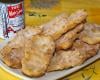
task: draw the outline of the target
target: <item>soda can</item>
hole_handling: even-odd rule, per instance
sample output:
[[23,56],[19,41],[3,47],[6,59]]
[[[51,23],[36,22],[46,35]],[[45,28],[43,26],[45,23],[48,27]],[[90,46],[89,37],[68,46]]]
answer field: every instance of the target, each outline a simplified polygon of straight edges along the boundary
[[16,3],[2,3],[1,1],[0,6],[0,38],[6,39],[4,38],[9,38],[13,37],[16,33],[18,31],[24,28],[24,8],[23,1]]

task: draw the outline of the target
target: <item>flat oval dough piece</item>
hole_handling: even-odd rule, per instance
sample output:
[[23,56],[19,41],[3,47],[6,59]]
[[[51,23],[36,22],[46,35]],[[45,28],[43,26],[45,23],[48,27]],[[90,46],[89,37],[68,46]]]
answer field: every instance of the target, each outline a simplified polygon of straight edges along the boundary
[[55,44],[53,40],[50,36],[36,35],[37,36],[33,36],[31,40],[28,40],[25,44],[25,56],[22,60],[22,72],[27,75],[31,77],[38,77],[44,74],[45,74],[46,71],[49,63],[51,59],[51,57],[52,57],[55,50]]
[[70,30],[74,28],[79,24],[85,20],[87,16],[87,12],[86,11],[82,9],[83,10],[79,10],[72,14],[68,17],[66,16],[68,15],[62,14],[60,15],[55,18],[50,22],[49,22],[41,27],[43,27],[43,33],[44,35],[48,35],[52,36],[53,39],[56,40],[60,38],[63,34]]
[[100,26],[96,24],[87,24],[89,23],[85,24],[84,30],[81,32],[80,37],[81,40],[89,44],[95,44],[100,43]]
[[56,41],[56,50],[58,50],[65,49],[63,50],[70,48],[75,40],[79,37],[79,33],[83,30],[84,27],[83,24],[80,24],[75,28],[66,33],[57,40]]

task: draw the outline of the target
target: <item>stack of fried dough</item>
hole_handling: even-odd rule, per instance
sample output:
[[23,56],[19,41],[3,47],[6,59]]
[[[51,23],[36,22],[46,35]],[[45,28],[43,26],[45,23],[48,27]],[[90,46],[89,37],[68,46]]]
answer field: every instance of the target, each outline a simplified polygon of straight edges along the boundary
[[68,15],[65,13],[59,15],[49,22],[38,27],[37,28],[27,27],[23,30],[19,31],[14,38],[14,39],[9,42],[5,47],[0,50],[0,57],[4,63],[13,68],[19,69],[26,75],[32,77],[39,77],[43,75],[47,72],[59,70],[61,70],[76,66],[81,64],[89,58],[97,54],[98,50],[100,50],[100,26],[96,24],[91,24],[86,21],[87,16],[87,12],[86,11],[82,9],[75,12],[70,15]]

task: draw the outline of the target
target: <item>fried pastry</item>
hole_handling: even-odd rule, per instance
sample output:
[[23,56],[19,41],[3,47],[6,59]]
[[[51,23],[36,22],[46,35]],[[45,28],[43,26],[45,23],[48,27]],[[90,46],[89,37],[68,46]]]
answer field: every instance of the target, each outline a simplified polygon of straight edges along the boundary
[[100,26],[96,24],[87,24],[89,23],[85,24],[84,30],[83,31],[80,35],[80,39],[85,42],[89,44],[95,44],[100,43]]
[[70,30],[70,31],[66,33],[62,36],[56,41],[56,49],[59,50],[63,49],[67,49],[71,47],[76,38],[78,38],[80,31],[84,30],[83,29],[83,24],[79,24],[77,27],[72,30]]
[[68,17],[64,14],[61,15],[57,17],[53,20],[50,22],[49,22],[41,27],[43,27],[43,34],[52,36],[53,39],[56,40],[61,37],[61,35],[74,28],[80,23],[85,20],[87,16],[87,12],[83,10],[79,10],[77,11],[69,16],[67,19],[66,17]]
[[51,71],[61,70],[72,67],[73,66],[81,64],[83,61],[82,57],[80,56],[80,52],[78,50],[72,51],[73,50],[66,51],[63,50],[56,52],[54,56],[51,61],[50,65],[48,67],[48,71],[47,69],[48,72]]
[[34,35],[42,33],[40,32],[42,31],[38,28],[26,28],[26,29],[19,31],[14,38],[15,39],[13,39],[9,42],[8,43],[5,47],[4,45],[4,48],[0,50],[0,56],[3,62],[9,66],[13,68],[21,68],[21,59],[23,58],[24,54],[24,45],[27,40],[28,39],[32,37]]
[[99,49],[100,45],[99,44],[95,45],[90,45],[79,40],[77,40],[74,44],[72,49],[66,51],[62,50],[61,50],[57,52],[56,52],[51,61],[51,62],[48,67],[48,71],[62,70],[65,69],[76,66],[77,65],[79,65],[83,63],[84,61],[93,56],[96,55],[96,54]]
[[96,54],[100,48],[100,44],[91,45],[84,42],[80,40],[76,40],[74,44],[73,45],[72,49],[76,50],[74,49],[76,49],[82,53],[80,54],[84,54],[85,58],[86,59],[87,59],[95,55],[96,55]]
[[55,52],[55,44],[53,40],[50,36],[36,35],[37,36],[33,36],[31,40],[28,40],[25,44],[25,56],[22,60],[22,72],[27,75],[31,77],[38,77],[46,73],[47,68],[52,56],[53,56],[54,50]]
[[22,30],[17,33],[16,37],[19,36],[19,37],[21,36],[25,37],[23,38],[26,39],[30,38],[35,35],[42,33],[42,28],[36,27],[32,28],[34,27],[26,27],[26,28]]

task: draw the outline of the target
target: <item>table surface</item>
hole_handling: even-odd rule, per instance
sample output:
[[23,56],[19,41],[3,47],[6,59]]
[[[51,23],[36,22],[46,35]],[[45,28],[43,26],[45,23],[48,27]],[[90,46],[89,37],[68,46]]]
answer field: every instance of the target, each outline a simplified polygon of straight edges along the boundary
[[[68,14],[78,9],[79,9],[83,8],[87,10],[88,14],[89,15],[87,20],[90,22],[100,24],[100,0],[90,0],[92,1],[86,0],[60,0],[60,1],[56,6],[51,9],[44,9],[46,8],[40,9],[36,9],[31,7],[30,4],[30,0],[25,0],[25,25],[30,26],[36,26],[46,22],[50,20],[55,16],[62,12],[67,12]],[[67,76],[60,80],[68,80],[66,79],[71,80],[100,80],[100,60],[98,60],[88,66],[76,72],[71,74],[72,75]],[[20,80],[19,78],[8,73],[1,68],[0,69],[0,80]],[[38,15],[32,16],[30,16],[29,13],[30,12],[34,13],[34,12]],[[42,17],[41,15],[47,15],[46,17]],[[1,39],[0,41],[2,41]]]

